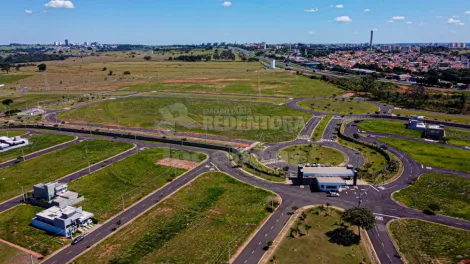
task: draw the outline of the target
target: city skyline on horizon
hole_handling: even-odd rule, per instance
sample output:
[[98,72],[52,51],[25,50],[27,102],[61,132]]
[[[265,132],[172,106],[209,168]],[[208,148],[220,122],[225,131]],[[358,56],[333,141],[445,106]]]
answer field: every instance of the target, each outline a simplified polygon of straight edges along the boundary
[[0,25],[0,43],[7,45],[11,43],[46,44],[67,39],[72,43],[96,42],[112,44],[136,44],[151,45],[196,44],[211,42],[246,43],[262,42],[273,43],[298,43],[321,44],[368,43],[370,30],[374,30],[374,44],[467,42],[466,38],[470,33],[470,5],[464,0],[452,0],[445,2],[437,0],[397,0],[392,2],[386,1],[364,0],[358,3],[351,0],[333,1],[321,0],[315,1],[299,0],[294,3],[278,0],[271,1],[265,0],[252,1],[242,0],[225,1],[215,0],[205,0],[196,2],[176,1],[166,1],[156,2],[149,0],[143,0],[137,5],[121,0],[104,0],[94,3],[77,0],[20,0],[4,4],[4,17],[12,23]]

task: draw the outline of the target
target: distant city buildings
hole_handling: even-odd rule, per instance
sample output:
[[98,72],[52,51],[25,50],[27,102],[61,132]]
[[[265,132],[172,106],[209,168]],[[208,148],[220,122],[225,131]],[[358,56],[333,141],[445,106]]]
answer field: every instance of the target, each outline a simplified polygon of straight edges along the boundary
[[69,46],[69,42],[68,39],[65,39],[65,46]]
[[453,49],[465,49],[467,45],[465,44],[467,43],[449,43],[448,48]]

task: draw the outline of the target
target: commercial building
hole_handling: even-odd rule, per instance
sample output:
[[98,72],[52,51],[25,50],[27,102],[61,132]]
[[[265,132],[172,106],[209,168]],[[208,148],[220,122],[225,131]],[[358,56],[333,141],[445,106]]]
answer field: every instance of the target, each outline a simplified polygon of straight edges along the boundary
[[341,191],[342,186],[353,185],[357,185],[357,173],[351,164],[345,167],[322,167],[308,164],[304,165],[299,163],[298,168],[298,174],[297,179],[300,184],[305,185],[316,185],[319,190],[324,191]]
[[41,212],[37,213],[35,217],[32,220],[32,226],[55,234],[64,236],[68,238],[71,238],[73,234],[81,227],[85,227],[93,223],[92,218],[94,215],[91,213],[83,211],[81,207],[74,207],[68,206],[64,208],[57,207],[56,205]]
[[69,46],[69,40],[67,39],[65,39],[65,46]]
[[428,125],[425,131],[425,138],[428,138],[436,140],[441,140],[441,139],[446,137],[445,129],[444,126],[440,125]]
[[271,59],[270,62],[270,69],[275,69],[276,68],[275,64],[276,66],[276,61],[273,59]]

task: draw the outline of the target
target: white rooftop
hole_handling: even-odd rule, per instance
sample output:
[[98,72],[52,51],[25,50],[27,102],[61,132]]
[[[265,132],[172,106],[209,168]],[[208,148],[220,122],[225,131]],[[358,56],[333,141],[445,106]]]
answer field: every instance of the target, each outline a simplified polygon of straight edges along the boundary
[[346,185],[345,179],[344,181],[341,177],[316,177],[318,183],[325,184],[341,184]]
[[304,176],[317,177],[352,177],[356,174],[355,173],[353,169],[349,169],[346,167],[305,167],[304,166],[303,171]]

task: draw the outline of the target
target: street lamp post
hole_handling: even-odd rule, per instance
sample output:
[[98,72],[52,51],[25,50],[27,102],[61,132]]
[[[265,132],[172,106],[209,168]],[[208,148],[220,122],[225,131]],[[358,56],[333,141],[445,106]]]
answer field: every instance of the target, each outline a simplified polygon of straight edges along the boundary
[[17,184],[21,187],[23,199],[23,202],[26,202],[24,190],[23,186],[18,183]]

